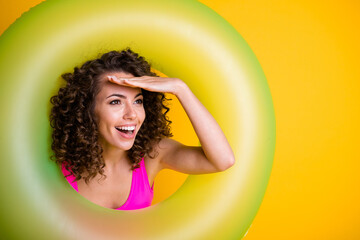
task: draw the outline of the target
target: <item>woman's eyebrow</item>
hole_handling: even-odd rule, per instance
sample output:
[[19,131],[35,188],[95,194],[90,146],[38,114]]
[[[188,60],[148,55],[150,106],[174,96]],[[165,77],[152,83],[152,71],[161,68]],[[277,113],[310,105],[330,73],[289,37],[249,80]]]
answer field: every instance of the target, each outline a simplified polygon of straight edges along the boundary
[[[113,94],[112,94],[105,99],[115,96],[116,97],[118,97],[124,99],[128,98],[127,97],[121,94],[115,94],[117,93]],[[138,93],[134,98],[134,99],[140,96],[142,96],[142,93]]]
[[128,98],[126,96],[119,94],[111,94],[111,95],[106,98],[106,99],[114,96],[125,99]]
[[138,97],[144,95],[142,93],[138,93],[134,98],[134,99]]

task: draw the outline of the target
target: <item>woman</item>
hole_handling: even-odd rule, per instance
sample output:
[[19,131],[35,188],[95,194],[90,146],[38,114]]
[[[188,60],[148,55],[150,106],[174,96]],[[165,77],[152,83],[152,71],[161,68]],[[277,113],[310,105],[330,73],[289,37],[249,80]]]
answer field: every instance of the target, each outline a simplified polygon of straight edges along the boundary
[[[100,58],[86,62],[79,68],[74,68],[74,73],[68,73],[61,75],[67,82],[66,86],[60,88],[58,94],[50,98],[53,105],[50,117],[51,125],[53,129],[53,141],[52,146],[55,160],[62,168],[64,174],[69,182],[82,196],[99,205],[109,208],[121,210],[129,210],[143,208],[151,205],[153,194],[153,182],[157,173],[166,168],[189,174],[202,174],[223,171],[234,164],[234,156],[231,148],[224,134],[212,116],[195,96],[184,82],[176,78],[162,78],[151,72],[150,65],[142,58],[128,48],[120,52],[114,51],[103,54]],[[189,147],[171,139],[170,122],[166,115],[167,111],[165,93],[170,93],[177,97],[185,110],[201,143],[201,147]]]

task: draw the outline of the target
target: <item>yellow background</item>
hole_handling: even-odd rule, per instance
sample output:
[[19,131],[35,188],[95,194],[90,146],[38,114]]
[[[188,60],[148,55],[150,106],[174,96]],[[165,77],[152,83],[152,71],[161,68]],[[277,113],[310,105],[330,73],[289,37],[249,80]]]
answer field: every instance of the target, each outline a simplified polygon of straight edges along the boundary
[[[282,1],[248,0],[244,1],[226,0],[203,0],[201,1],[229,21],[246,40],[258,58],[268,80],[274,103],[277,129],[275,158],[271,178],[262,204],[245,240],[330,239],[353,240],[360,239],[360,176],[359,129],[360,115],[360,44],[360,1],[306,1],[302,0]],[[0,0],[0,34],[25,11],[41,2],[40,0],[14,0],[10,2]],[[168,182],[173,186],[181,184],[186,175],[181,175]],[[164,191],[156,196],[156,201],[163,199],[169,192]]]

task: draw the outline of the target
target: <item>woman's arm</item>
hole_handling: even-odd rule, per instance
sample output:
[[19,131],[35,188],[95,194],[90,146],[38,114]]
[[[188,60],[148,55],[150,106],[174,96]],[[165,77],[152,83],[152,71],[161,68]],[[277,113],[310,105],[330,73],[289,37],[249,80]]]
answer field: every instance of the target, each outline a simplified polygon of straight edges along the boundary
[[183,145],[172,139],[163,139],[157,147],[161,164],[161,168],[169,168],[183,173],[194,174],[211,173],[225,170],[233,165],[235,161],[233,152],[225,136],[220,127],[212,116],[192,92],[188,86],[182,81],[176,78],[164,78],[160,77],[144,76],[145,77],[123,78],[108,78],[112,82],[126,86],[143,88],[149,91],[162,92],[170,93],[176,96],[179,100],[188,116],[199,139],[202,147],[192,147]]

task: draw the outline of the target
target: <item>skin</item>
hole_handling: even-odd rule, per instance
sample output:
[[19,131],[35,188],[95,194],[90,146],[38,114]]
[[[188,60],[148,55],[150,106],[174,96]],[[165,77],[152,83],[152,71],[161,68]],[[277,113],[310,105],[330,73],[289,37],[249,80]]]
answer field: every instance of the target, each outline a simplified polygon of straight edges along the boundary
[[177,97],[188,116],[199,139],[201,147],[186,146],[172,139],[162,139],[154,148],[158,153],[154,159],[146,157],[144,159],[150,185],[152,185],[157,174],[163,169],[170,169],[189,174],[201,174],[218,172],[226,170],[235,163],[234,154],[225,136],[220,127],[212,116],[183,81],[177,78],[168,78],[147,76],[135,77],[131,74],[120,72],[114,72],[102,75],[101,79],[103,86],[96,98],[95,115],[98,122],[101,137],[100,142],[104,150],[103,155],[106,167],[104,169],[107,179],[96,178],[87,185],[82,179],[78,183],[79,193],[92,202],[105,207],[116,209],[125,203],[130,192],[132,175],[130,163],[126,153],[132,146],[135,138],[127,138],[118,133],[115,127],[127,125],[136,125],[136,134],[145,118],[145,111],[141,103],[142,98],[141,89],[145,89],[149,91],[169,93]]

